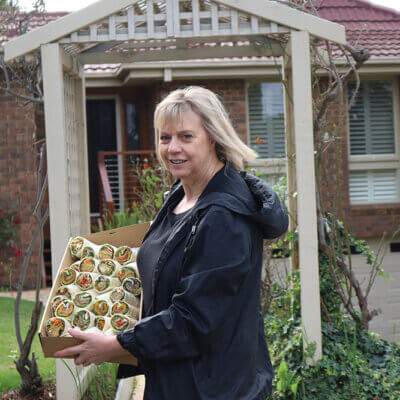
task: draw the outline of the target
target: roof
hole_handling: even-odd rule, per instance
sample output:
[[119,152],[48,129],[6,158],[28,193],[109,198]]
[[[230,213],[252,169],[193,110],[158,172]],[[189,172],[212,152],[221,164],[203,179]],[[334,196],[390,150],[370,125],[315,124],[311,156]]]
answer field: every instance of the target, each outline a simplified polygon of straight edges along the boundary
[[387,8],[373,4],[366,0],[315,0],[316,6],[319,6],[319,13],[321,17],[346,26],[346,37],[351,44],[356,44],[358,48],[364,48],[370,51],[372,57],[400,57],[400,12]]
[[[44,13],[35,13],[31,14],[25,13],[20,13],[17,17],[17,23],[20,23],[26,20],[30,16],[28,31],[32,31],[36,29],[60,18],[68,14],[68,12],[48,12]],[[18,36],[18,29],[14,26],[9,26],[14,24],[9,24],[12,20],[14,23],[14,17],[10,17],[8,13],[0,13],[0,22],[1,26],[0,31],[0,42],[4,42],[12,39]]]

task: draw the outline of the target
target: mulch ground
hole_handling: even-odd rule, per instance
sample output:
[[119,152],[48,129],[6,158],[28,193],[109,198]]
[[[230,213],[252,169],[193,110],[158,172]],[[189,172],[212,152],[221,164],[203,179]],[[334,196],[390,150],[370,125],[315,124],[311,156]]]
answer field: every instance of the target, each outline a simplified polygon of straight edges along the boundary
[[50,384],[45,384],[44,390],[44,394],[41,396],[37,396],[31,397],[33,396],[24,397],[19,395],[16,391],[12,390],[4,392],[0,395],[0,400],[55,400],[56,398],[56,387],[54,383],[48,383]]

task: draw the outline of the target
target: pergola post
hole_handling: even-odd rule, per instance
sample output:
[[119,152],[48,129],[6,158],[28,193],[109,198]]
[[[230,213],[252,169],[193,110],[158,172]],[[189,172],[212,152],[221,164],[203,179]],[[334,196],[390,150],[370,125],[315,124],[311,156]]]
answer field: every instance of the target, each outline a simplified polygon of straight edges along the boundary
[[299,239],[299,260],[301,291],[301,308],[304,344],[304,349],[309,344],[314,342],[316,346],[314,361],[319,360],[322,356],[322,345],[320,299],[317,225],[314,151],[311,70],[310,45],[309,33],[305,31],[292,31],[290,44],[291,60],[291,72],[286,66],[285,71],[286,84],[289,91],[285,94],[287,138],[289,195],[289,210],[295,217],[297,214],[297,224]]
[[[89,205],[87,166],[87,158],[84,105],[84,85],[79,80],[78,67],[71,56],[67,55],[58,44],[47,44],[41,46],[45,108],[45,121],[47,152],[47,165],[49,185],[49,200],[52,264],[52,275],[55,277],[68,240],[73,235],[89,233]],[[71,374],[61,360],[56,360],[56,384],[58,400],[74,400],[80,398],[80,394]],[[88,368],[79,371],[81,382],[85,382]],[[73,99],[74,108],[68,108],[68,96]],[[73,372],[75,368],[71,360],[66,360]],[[80,202],[77,210],[78,216],[74,210],[75,202]],[[72,77],[75,72],[75,78],[66,78],[66,72]],[[74,157],[70,157],[73,152],[77,153]],[[66,82],[70,83],[68,92]]]

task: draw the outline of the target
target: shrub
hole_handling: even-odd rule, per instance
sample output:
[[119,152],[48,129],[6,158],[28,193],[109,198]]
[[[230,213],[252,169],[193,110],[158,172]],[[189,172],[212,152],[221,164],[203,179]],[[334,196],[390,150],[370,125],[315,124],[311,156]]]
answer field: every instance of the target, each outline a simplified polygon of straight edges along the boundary
[[[307,366],[303,358],[303,341],[301,325],[299,301],[299,279],[298,274],[296,270],[289,278],[292,282],[291,288],[284,296],[272,302],[268,313],[265,318],[265,330],[270,349],[271,358],[275,374],[273,383],[274,391],[268,400],[290,400],[294,399],[315,400],[392,400],[400,398],[400,347],[396,344],[385,341],[378,335],[356,326],[355,322],[340,311],[330,321],[322,320],[323,350],[323,358],[313,366]],[[305,353],[312,353],[312,345]],[[329,290],[329,285],[324,286]]]

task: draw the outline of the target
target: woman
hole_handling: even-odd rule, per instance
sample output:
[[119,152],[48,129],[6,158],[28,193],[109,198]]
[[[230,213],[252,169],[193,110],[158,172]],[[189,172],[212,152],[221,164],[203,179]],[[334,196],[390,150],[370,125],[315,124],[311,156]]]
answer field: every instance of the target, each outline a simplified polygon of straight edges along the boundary
[[215,94],[201,87],[189,87],[170,93],[157,107],[154,120],[157,153],[161,162],[177,180],[172,187],[162,208],[148,231],[138,255],[138,261],[143,287],[144,298],[143,319],[131,330],[114,337],[71,331],[72,335],[85,341],[81,345],[59,352],[58,356],[75,355],[76,364],[102,363],[117,354],[133,353],[139,360],[139,368],[122,365],[119,370],[119,378],[144,372],[146,379],[145,400],[179,399],[264,400],[271,389],[272,370],[264,335],[263,320],[260,310],[260,285],[262,262],[263,238],[275,238],[287,231],[288,217],[276,194],[262,181],[247,173],[239,173],[245,161],[253,160],[257,155],[240,140],[233,128],[222,105]]

